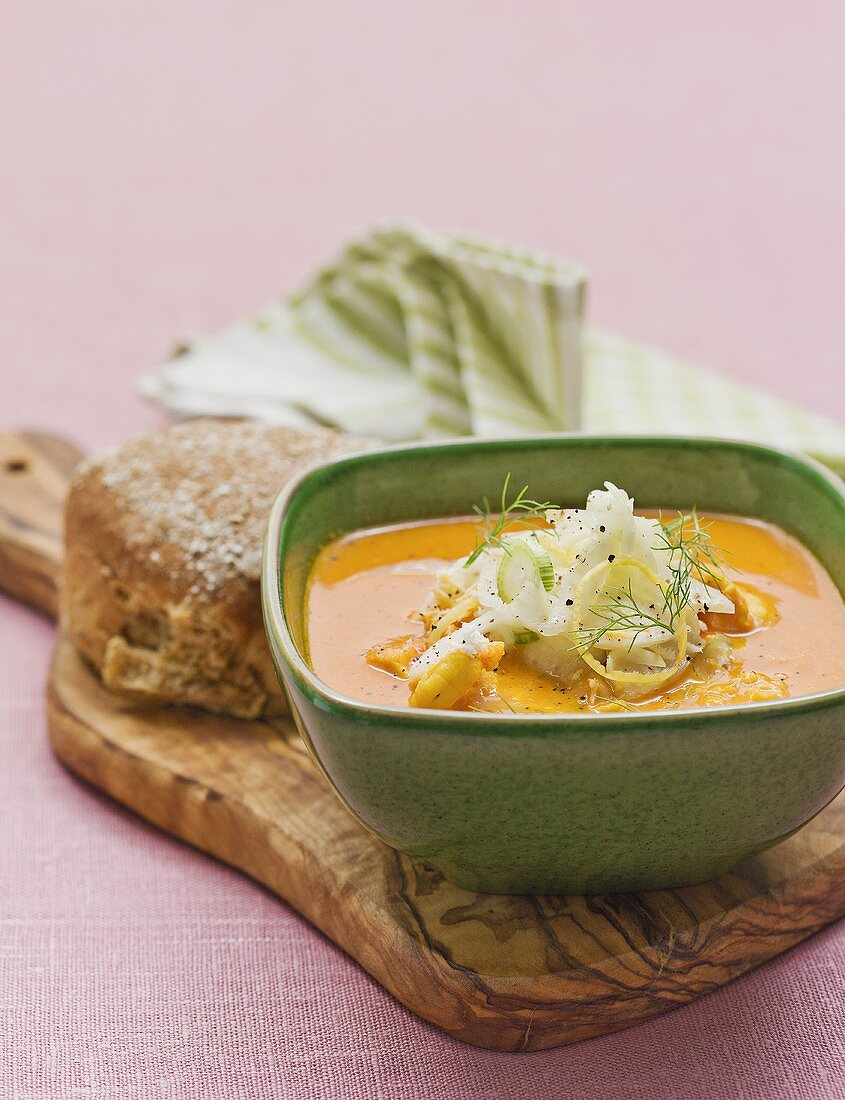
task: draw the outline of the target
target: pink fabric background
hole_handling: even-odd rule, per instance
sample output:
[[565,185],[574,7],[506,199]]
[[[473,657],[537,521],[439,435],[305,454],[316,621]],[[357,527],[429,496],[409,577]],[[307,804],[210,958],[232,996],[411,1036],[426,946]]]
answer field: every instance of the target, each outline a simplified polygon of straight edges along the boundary
[[[92,448],[158,423],[134,395],[132,382],[188,331],[219,327],[287,289],[346,234],[377,217],[411,214],[438,226],[482,230],[571,255],[591,267],[591,317],[841,417],[844,413],[845,279],[845,8],[839,3],[673,2],[344,4],[150,0],[138,3],[5,1],[0,6],[0,410],[2,422],[56,428]],[[409,1015],[337,950],[262,889],[159,834],[69,778],[52,759],[45,741],[42,689],[52,626],[8,602],[0,602],[0,1093],[4,1097],[700,1097],[845,1097],[845,928],[834,927],[783,958],[692,1006],[618,1036],[530,1057],[489,1054],[452,1042]]]

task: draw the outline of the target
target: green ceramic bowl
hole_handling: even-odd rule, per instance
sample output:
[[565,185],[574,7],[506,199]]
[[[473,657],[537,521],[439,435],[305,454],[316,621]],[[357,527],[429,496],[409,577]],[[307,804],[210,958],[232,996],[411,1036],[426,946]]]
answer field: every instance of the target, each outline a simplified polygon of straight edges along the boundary
[[825,565],[841,591],[845,590],[845,485],[820,466],[795,455],[745,443],[699,439],[555,436],[503,441],[474,441],[391,448],[346,458],[307,472],[279,495],[269,523],[262,582],[265,621],[273,656],[299,729],[331,784],[351,812],[385,843],[438,869],[459,885],[480,891],[506,893],[589,893],[671,887],[706,880],[789,836],[822,809],[845,786],[845,688],[791,700],[674,712],[522,717],[429,711],[367,704],[341,696],[317,678],[308,666],[304,598],[310,566],[321,547],[341,533],[379,524],[467,514],[484,495],[494,498],[508,472],[536,498],[581,507],[588,492],[608,479],[624,487],[642,507],[698,508],[767,519],[798,537]]

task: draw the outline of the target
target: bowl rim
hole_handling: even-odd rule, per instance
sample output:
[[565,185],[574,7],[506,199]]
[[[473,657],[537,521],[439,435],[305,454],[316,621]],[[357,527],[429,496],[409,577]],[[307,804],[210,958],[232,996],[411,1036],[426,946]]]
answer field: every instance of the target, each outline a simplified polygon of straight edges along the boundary
[[311,484],[341,467],[359,465],[409,451],[449,452],[479,447],[492,449],[526,443],[554,443],[598,447],[621,442],[671,447],[710,446],[765,455],[793,466],[828,490],[845,513],[845,481],[812,457],[790,450],[730,437],[629,434],[588,435],[578,432],[557,432],[497,437],[463,437],[454,439],[417,441],[369,448],[325,461],[314,462],[292,478],[277,494],[266,526],[261,565],[261,600],[265,629],[275,663],[282,662],[299,689],[319,708],[365,725],[393,726],[410,722],[467,733],[526,734],[583,731],[609,733],[642,725],[661,728],[716,722],[728,718],[747,722],[826,709],[845,703],[845,684],[827,691],[775,700],[673,710],[634,711],[617,714],[570,713],[562,714],[532,713],[520,714],[462,711],[442,711],[363,702],[335,690],[313,672],[297,647],[289,629],[282,598],[279,548],[285,522],[299,494]]

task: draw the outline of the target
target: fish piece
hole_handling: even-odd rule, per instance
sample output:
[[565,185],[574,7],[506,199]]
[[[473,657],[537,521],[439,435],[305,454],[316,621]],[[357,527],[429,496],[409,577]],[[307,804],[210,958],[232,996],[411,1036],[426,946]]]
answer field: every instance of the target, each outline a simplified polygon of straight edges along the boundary
[[460,651],[455,651],[447,655],[426,671],[417,683],[409,701],[410,706],[437,709],[449,709],[453,707],[479,683],[484,672],[484,666],[480,658]]
[[407,678],[410,664],[426,649],[426,642],[424,638],[418,635],[404,635],[389,641],[373,646],[366,654],[367,664],[397,676]]

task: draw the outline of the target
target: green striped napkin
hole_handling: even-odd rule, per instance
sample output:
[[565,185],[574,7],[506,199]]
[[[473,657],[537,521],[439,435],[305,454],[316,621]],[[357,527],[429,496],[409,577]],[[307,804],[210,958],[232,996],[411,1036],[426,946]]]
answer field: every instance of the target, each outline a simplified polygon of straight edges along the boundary
[[411,224],[381,226],[346,246],[337,258],[288,301],[218,335],[197,338],[159,372],[141,380],[141,391],[176,415],[246,415],[276,422],[329,424],[354,433],[392,440],[477,434],[491,436],[562,430],[613,433],[702,434],[745,438],[811,452],[845,475],[845,430],[836,423],[677,360],[658,350],[582,326],[586,276],[579,266],[489,239],[439,233]]
[[486,239],[441,234],[413,225],[387,225],[348,245],[336,260],[282,306],[272,307],[259,317],[211,339],[198,339],[159,375],[142,381],[142,390],[175,413],[232,412],[274,419],[315,420],[353,432],[392,440],[578,429],[582,404],[581,325],[586,277],[581,267]]

